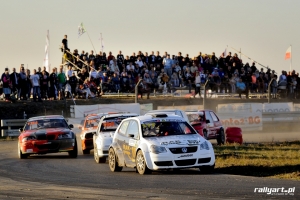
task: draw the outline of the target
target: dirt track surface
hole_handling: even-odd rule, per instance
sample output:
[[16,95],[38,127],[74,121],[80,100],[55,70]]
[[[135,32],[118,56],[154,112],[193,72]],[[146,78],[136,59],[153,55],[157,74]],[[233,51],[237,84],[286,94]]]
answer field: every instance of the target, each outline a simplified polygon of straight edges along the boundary
[[[197,169],[188,169],[175,172],[155,172],[151,175],[142,176],[136,173],[134,169],[128,168],[124,168],[122,172],[116,173],[111,173],[107,164],[96,164],[93,158],[93,151],[88,155],[82,155],[80,147],[78,159],[70,159],[65,153],[57,154],[49,154],[32,156],[24,160],[17,159],[17,141],[0,141],[0,199],[173,199],[239,199],[243,198],[248,199],[254,199],[269,198],[281,199],[284,197],[288,199],[300,199],[300,181],[294,181],[275,179],[250,177],[221,174],[209,174],[211,175],[200,174]],[[286,187],[284,188],[296,187],[295,196],[270,196],[266,194],[253,193],[255,187]],[[77,134],[78,144],[80,140]]]

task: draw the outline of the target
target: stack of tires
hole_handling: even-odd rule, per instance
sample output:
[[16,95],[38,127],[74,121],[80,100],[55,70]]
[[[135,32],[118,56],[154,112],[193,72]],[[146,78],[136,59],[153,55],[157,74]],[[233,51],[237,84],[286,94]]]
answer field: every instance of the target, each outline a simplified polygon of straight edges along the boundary
[[226,134],[226,143],[237,143],[241,144],[243,143],[242,132],[241,128],[237,127],[228,127],[225,132]]

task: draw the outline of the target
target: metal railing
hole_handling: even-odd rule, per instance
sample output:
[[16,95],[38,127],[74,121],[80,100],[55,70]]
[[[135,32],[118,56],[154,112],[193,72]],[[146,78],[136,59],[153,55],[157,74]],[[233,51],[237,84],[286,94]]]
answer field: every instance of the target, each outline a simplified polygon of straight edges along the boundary
[[19,136],[19,129],[14,128],[17,127],[19,128],[24,127],[25,122],[26,124],[27,119],[4,119],[6,120],[1,120],[1,130],[2,128],[1,135],[2,137],[7,136],[11,137],[14,136]]

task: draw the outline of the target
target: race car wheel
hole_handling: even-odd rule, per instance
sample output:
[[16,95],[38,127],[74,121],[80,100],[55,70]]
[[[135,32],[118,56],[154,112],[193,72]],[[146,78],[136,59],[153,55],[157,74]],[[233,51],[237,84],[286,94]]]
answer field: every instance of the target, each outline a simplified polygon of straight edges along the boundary
[[77,142],[75,139],[75,142],[74,149],[68,152],[70,158],[77,158],[78,154]]
[[203,166],[199,167],[201,173],[206,174],[211,174],[213,172],[215,165],[215,164],[211,166]]
[[98,163],[105,163],[106,161],[106,157],[99,157],[96,145],[94,143],[94,158],[97,164]]
[[218,145],[224,144],[225,142],[225,134],[223,129],[220,129],[218,137],[217,136],[217,141]]
[[207,131],[205,130],[203,130],[203,136],[206,140],[207,138]]
[[139,150],[136,157],[136,168],[138,172],[138,173],[142,175],[151,173],[151,171],[147,166],[144,156],[141,150]]
[[90,150],[88,149],[84,149],[86,150],[82,150],[83,154],[90,154]]
[[108,157],[110,170],[113,172],[117,172],[122,170],[123,167],[119,167],[118,164],[116,156],[114,151],[112,147],[109,151],[109,153]]
[[28,154],[23,154],[20,148],[20,146],[18,143],[18,156],[20,159],[24,159],[28,157]]
[[96,145],[94,143],[94,158],[96,162],[96,163],[100,163],[100,159],[98,153]]

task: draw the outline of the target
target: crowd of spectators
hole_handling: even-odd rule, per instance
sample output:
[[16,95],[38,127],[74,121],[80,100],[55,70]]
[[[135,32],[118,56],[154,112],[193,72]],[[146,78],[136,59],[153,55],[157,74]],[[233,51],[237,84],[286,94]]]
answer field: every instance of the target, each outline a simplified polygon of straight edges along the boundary
[[29,98],[32,92],[34,101],[41,101],[44,99],[64,99],[66,90],[67,98],[74,97],[92,98],[99,97],[106,93],[113,93],[117,92],[126,93],[134,92],[135,87],[139,80],[142,79],[138,90],[142,98],[145,93],[149,99],[149,94],[155,90],[157,92],[173,92],[180,88],[186,88],[193,95],[201,94],[200,90],[207,81],[207,89],[217,93],[238,93],[240,98],[243,93],[248,97],[249,93],[265,93],[271,80],[274,79],[271,84],[271,91],[274,98],[276,98],[278,91],[281,87],[286,87],[288,97],[295,98],[295,94],[298,89],[299,76],[294,71],[290,72],[282,71],[282,74],[278,77],[274,70],[262,68],[258,69],[254,61],[250,66],[249,62],[244,64],[237,54],[232,55],[230,51],[226,57],[223,52],[218,58],[213,51],[211,55],[199,53],[198,55],[192,58],[187,53],[184,57],[180,51],[177,55],[171,55],[166,51],[161,56],[159,51],[149,53],[140,51],[136,53],[134,51],[131,56],[124,56],[120,50],[116,56],[110,51],[107,56],[105,52],[95,54],[93,50],[89,53],[84,51],[80,53],[76,48],[72,53],[67,47],[64,51],[62,65],[58,68],[52,68],[51,72],[47,72],[45,66],[42,71],[40,67],[32,73],[22,65],[18,73],[14,67],[11,73],[7,67],[1,77],[3,90],[6,100],[9,101],[11,93],[17,93],[18,100],[25,100]]

